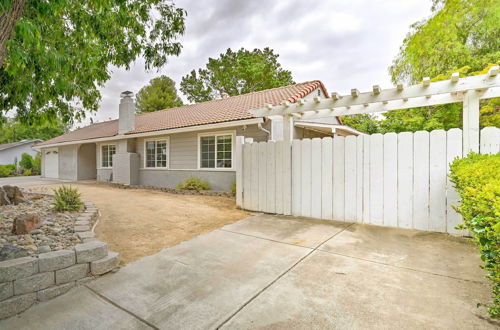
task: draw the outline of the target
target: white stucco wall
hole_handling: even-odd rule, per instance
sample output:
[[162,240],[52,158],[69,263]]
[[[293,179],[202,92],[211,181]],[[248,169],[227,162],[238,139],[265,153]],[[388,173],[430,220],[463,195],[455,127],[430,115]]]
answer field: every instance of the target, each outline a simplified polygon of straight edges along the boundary
[[18,163],[21,159],[23,153],[27,153],[31,155],[32,157],[36,157],[37,151],[33,150],[31,144],[24,144],[26,145],[22,145],[3,150],[0,150],[0,165],[14,164],[16,161],[16,158]]

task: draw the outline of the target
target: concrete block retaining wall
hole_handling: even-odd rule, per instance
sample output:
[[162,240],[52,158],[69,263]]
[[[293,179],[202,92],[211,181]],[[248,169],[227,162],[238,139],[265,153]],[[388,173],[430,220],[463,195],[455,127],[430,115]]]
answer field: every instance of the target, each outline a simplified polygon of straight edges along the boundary
[[77,244],[72,250],[62,250],[43,253],[36,256],[31,256],[8,260],[0,262],[0,320],[17,314],[27,309],[37,302],[45,301],[65,293],[75,286],[112,270],[118,266],[119,260],[119,254],[107,250],[107,244],[96,239],[92,228],[98,217],[98,212],[93,204],[85,202],[85,212],[80,214],[75,223],[75,230],[84,243]]

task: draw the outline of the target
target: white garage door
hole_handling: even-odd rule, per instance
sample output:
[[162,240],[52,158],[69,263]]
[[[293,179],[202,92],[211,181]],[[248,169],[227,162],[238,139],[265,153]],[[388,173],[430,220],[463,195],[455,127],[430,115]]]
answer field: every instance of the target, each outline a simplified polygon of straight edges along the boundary
[[45,177],[50,178],[58,178],[58,148],[50,148],[52,149],[47,149],[43,152],[45,152],[44,163],[44,173]]

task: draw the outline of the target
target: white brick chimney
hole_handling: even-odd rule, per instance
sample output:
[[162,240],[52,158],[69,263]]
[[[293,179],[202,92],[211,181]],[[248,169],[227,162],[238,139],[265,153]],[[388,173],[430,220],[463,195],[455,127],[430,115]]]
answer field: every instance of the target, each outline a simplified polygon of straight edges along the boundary
[[129,131],[135,129],[135,102],[133,98],[133,93],[130,91],[125,91],[120,94],[119,115],[119,125],[118,134],[124,134]]

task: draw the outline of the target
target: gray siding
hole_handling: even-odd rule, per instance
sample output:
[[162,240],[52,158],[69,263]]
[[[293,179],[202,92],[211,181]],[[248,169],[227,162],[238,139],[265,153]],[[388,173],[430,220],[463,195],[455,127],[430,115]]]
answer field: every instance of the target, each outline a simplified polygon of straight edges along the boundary
[[111,181],[112,177],[112,169],[97,169],[97,181],[103,181],[107,182]]
[[[255,142],[267,141],[267,133],[261,130],[259,130],[257,125],[248,125],[245,130],[240,126],[225,128],[181,133],[151,137],[155,139],[169,138],[170,142],[169,147],[169,169],[197,169],[198,167],[197,161],[198,157],[198,134],[208,133],[210,132],[235,131],[237,136],[243,136],[246,138],[253,138]],[[150,138],[138,138],[136,144],[136,151],[140,157],[140,167],[144,169],[144,141]],[[263,125],[265,129],[270,130],[270,120]]]
[[233,182],[235,182],[235,171],[223,171],[191,170],[153,170],[141,169],[139,172],[139,179],[140,185],[174,188],[179,184],[191,177],[195,177],[208,182],[213,190],[225,191],[229,191]]
[[89,144],[84,144],[79,147],[78,152],[78,172],[77,179],[80,180],[96,179],[96,143],[91,143]]

